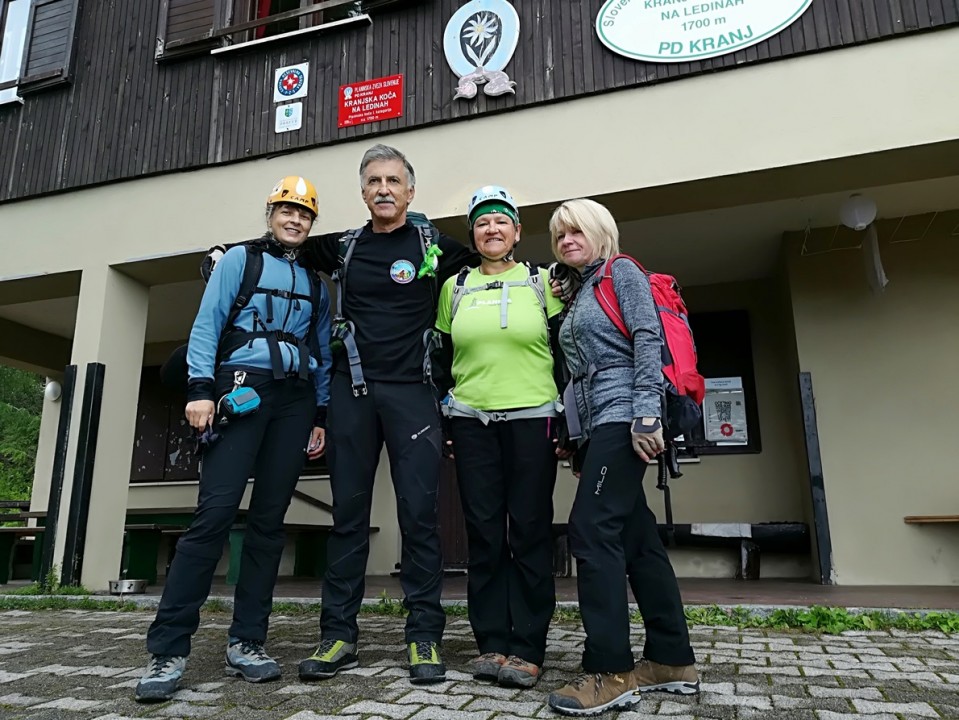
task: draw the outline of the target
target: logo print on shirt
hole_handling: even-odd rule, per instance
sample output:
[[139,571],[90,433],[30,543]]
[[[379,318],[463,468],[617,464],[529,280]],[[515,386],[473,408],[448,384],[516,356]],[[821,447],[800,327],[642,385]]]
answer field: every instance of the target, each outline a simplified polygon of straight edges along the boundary
[[402,259],[394,262],[391,266],[390,271],[390,275],[393,280],[400,284],[407,284],[415,278],[415,269],[413,263],[407,260]]

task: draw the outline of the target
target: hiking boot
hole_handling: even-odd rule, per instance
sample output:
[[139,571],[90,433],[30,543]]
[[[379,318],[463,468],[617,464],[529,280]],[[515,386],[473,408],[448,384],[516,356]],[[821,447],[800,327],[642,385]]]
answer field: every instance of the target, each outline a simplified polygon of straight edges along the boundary
[[239,677],[249,682],[255,683],[275,680],[281,678],[281,670],[277,662],[266,653],[262,642],[246,640],[230,637],[226,652],[226,671],[228,675]]
[[536,685],[541,675],[540,667],[517,656],[510,656],[507,661],[499,670],[497,678],[499,685],[510,687],[530,688]]
[[503,654],[490,652],[483,654],[471,661],[470,665],[473,678],[480,680],[487,680],[496,681],[501,667],[506,663],[507,659]]
[[551,693],[548,699],[549,706],[560,714],[576,716],[584,716],[597,715],[608,710],[626,710],[635,706],[642,700],[631,671],[617,673],[582,673],[565,686]]
[[138,682],[135,692],[135,701],[140,702],[162,702],[171,699],[177,689],[184,672],[186,664],[186,656],[152,655],[145,673]]
[[642,658],[633,673],[637,684],[641,692],[661,691],[675,694],[690,695],[698,693],[700,684],[698,674],[694,665],[678,666],[664,665]]
[[408,647],[410,680],[414,684],[423,684],[439,682],[445,680],[445,667],[440,656],[438,643],[431,641],[418,641],[409,643]]
[[299,663],[298,670],[299,678],[304,681],[327,679],[332,677],[341,670],[357,667],[358,663],[357,647],[355,643],[351,643],[341,640],[326,639],[321,641],[319,646],[313,655]]

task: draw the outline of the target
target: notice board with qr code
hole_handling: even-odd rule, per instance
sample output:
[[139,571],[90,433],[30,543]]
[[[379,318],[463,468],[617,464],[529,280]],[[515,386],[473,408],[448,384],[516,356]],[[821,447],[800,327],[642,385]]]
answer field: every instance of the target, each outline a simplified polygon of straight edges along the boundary
[[742,377],[706,378],[706,393],[703,405],[703,418],[706,441],[720,445],[746,445],[749,441],[749,433]]

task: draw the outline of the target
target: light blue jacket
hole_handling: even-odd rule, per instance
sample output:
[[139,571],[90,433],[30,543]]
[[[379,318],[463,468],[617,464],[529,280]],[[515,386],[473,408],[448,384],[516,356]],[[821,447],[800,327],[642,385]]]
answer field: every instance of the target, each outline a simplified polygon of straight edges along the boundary
[[[216,368],[216,359],[220,336],[240,287],[248,253],[243,245],[230,248],[216,265],[207,285],[190,335],[187,357],[190,380],[213,380]],[[255,293],[250,301],[239,313],[234,323],[237,328],[248,331],[279,330],[301,338],[306,336],[312,309],[309,301],[272,296],[272,322],[268,322],[267,294]],[[315,330],[320,359],[310,356],[309,365],[315,387],[317,406],[328,406],[331,365],[330,336],[330,304],[328,292],[321,280],[316,279],[320,292],[320,306]],[[310,296],[310,284],[307,271],[297,263],[264,252],[262,273],[256,287],[280,290]],[[235,350],[220,366],[225,369],[257,369],[273,372],[266,338],[257,338]],[[295,345],[280,341],[285,373],[294,373],[299,371],[299,354]],[[259,321],[254,328],[254,317]]]

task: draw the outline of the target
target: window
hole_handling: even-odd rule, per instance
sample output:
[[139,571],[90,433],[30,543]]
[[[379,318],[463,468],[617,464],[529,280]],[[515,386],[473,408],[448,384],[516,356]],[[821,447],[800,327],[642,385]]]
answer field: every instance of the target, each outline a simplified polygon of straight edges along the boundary
[[[0,85],[13,81],[17,81],[19,77],[30,8],[30,0],[0,0]],[[0,90],[0,104],[20,100],[16,86],[5,90]]]
[[[238,19],[261,19],[298,9],[314,3],[310,0],[247,0],[251,5],[248,16],[238,16]],[[258,39],[274,36],[322,23],[322,11],[315,14],[291,18],[255,28],[250,39]]]
[[[161,59],[204,52],[230,45],[243,45],[248,42],[281,36],[289,33],[317,27],[355,16],[360,16],[369,9],[389,6],[402,0],[323,0],[322,4],[317,0],[168,0],[160,22],[156,58]],[[313,10],[318,4],[327,9]]]
[[[250,40],[281,35],[285,33],[319,25],[348,17],[352,11],[359,11],[359,2],[353,2],[336,8],[282,20],[255,29]],[[270,17],[316,4],[316,0],[239,0],[238,5],[242,6],[249,4],[249,9],[239,7],[235,21],[261,19]],[[245,10],[247,14],[240,14]]]

